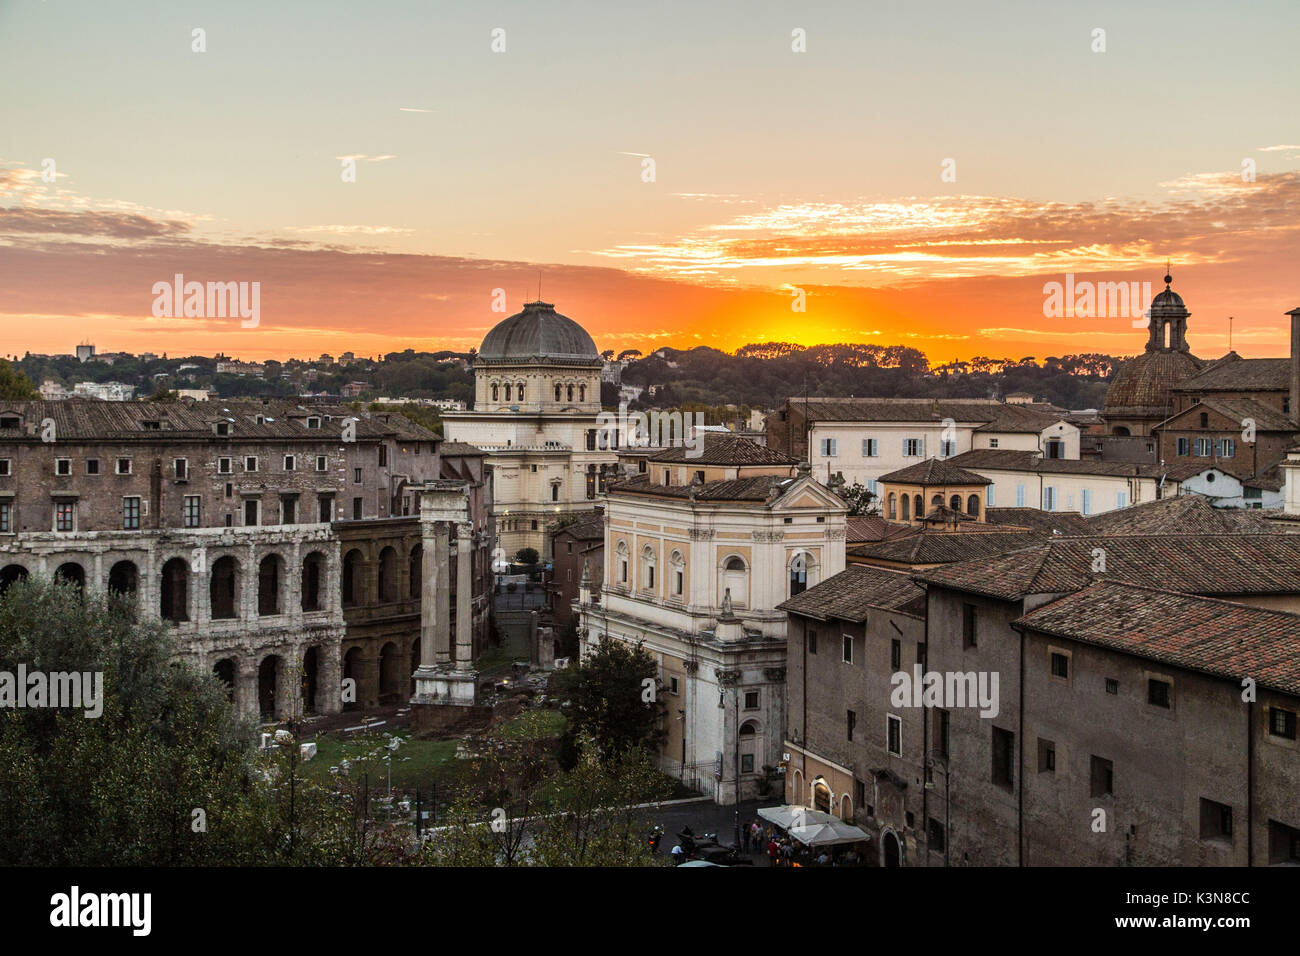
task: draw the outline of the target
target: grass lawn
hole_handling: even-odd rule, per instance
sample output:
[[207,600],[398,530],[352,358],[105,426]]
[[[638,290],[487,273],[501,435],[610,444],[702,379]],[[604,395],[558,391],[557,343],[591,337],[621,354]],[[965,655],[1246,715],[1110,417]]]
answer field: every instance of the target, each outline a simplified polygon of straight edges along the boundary
[[[329,768],[340,764],[343,759],[351,760],[351,775],[358,780],[363,773],[369,773],[372,792],[387,786],[388,768],[383,756],[389,739],[378,735],[368,736],[359,735],[346,739],[333,735],[316,737],[317,753],[315,758],[303,766],[305,775],[322,782],[330,778]],[[427,789],[435,780],[444,777],[456,764],[457,740],[440,741],[416,740],[399,734],[405,741],[394,754],[392,766],[392,783],[395,790]]]

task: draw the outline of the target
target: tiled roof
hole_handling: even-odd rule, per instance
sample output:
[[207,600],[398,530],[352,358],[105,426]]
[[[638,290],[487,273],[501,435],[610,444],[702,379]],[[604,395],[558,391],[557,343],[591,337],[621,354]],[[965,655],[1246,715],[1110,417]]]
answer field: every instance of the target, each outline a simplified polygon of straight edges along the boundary
[[1267,534],[1272,530],[1263,519],[1250,510],[1233,508],[1215,508],[1210,500],[1200,495],[1191,494],[1159,499],[1099,514],[1085,519],[1085,534],[1128,535],[1174,533],[1178,534],[1251,533]]
[[954,456],[950,462],[964,468],[978,471],[980,469],[1025,471],[1047,474],[1059,473],[1108,476],[1160,478],[1162,472],[1158,465],[1141,463],[1087,460],[1041,458],[1037,451],[1005,449],[975,449]]
[[1243,359],[1234,352],[1230,352],[1197,374],[1184,380],[1175,387],[1179,392],[1267,390],[1285,390],[1289,389],[1290,360],[1286,358]]
[[486,457],[486,452],[474,445],[459,441],[444,441],[440,446],[440,453],[447,457]]
[[1081,515],[1070,512],[1051,512],[1029,507],[986,508],[985,521],[991,525],[1006,525],[1025,528],[1039,532],[1069,534],[1074,533],[1086,533],[1089,529],[1088,520]]
[[806,413],[809,421],[878,422],[902,421],[907,422],[940,422],[946,418],[968,424],[1001,421],[1026,426],[1036,414],[1044,423],[1037,431],[1061,417],[1065,411],[1051,405],[1037,403],[1012,406],[996,401],[981,399],[879,398],[815,398],[807,400],[792,398],[788,403],[791,409]]
[[[918,572],[915,579],[943,587],[1016,602],[1030,594],[1069,593],[1086,587],[1096,580],[1110,579],[1201,595],[1224,596],[1251,594],[1300,594],[1300,534],[1168,534],[1151,535],[1054,537],[1025,549]],[[1103,558],[1105,571],[1092,570]]]
[[853,557],[912,565],[927,565],[962,562],[1024,548],[1043,541],[1043,534],[1035,532],[969,531],[964,526],[961,532],[941,532],[925,529],[906,537],[848,547],[847,554]]
[[[409,440],[434,441],[440,437],[396,412],[357,411],[347,406],[302,405],[286,400],[221,399],[202,402],[116,402],[70,399],[55,401],[0,402],[0,412],[14,412],[23,419],[21,432],[0,431],[0,439],[22,436],[40,440],[40,422],[46,418],[53,419],[58,440],[161,441],[214,437],[214,424],[223,421],[232,422],[233,439],[285,439],[340,440],[345,418],[357,418],[355,433],[358,439],[386,437]],[[307,429],[307,417],[321,417],[320,429]],[[157,430],[145,425],[153,421],[158,424]]]
[[932,506],[919,520],[926,523],[941,524],[945,523],[968,522],[976,520],[963,512],[942,504]]
[[568,536],[580,541],[603,540],[605,526],[603,510],[591,510],[578,513],[577,520],[558,528],[554,533],[555,538],[561,535]]
[[700,465],[795,465],[798,460],[776,450],[733,434],[713,432],[697,433],[696,440],[703,443],[693,448],[682,446],[670,447],[650,457],[650,461],[656,463],[682,463]]
[[1300,695],[1300,615],[1107,580],[1045,605],[1017,619],[1012,626],[1052,636],[1076,640],[1237,682],[1248,677],[1267,688]]
[[924,590],[915,584],[907,573],[869,566],[852,565],[834,576],[778,605],[777,609],[821,620],[833,619],[859,623],[866,620],[870,610],[900,611],[915,616],[923,609]]
[[1067,417],[1065,411],[1051,406],[1045,406],[1029,404],[1000,404],[994,411],[994,417],[974,430],[981,432],[1012,433],[1029,433],[1036,434]]
[[942,485],[977,485],[982,486],[991,484],[989,479],[954,464],[950,459],[929,458],[925,460],[881,476],[879,482],[907,484],[916,484],[925,486]]
[[1200,372],[1204,361],[1182,350],[1163,350],[1144,351],[1123,364],[1113,379],[1105,396],[1103,413],[1108,419],[1131,415],[1141,417],[1166,417],[1171,407],[1170,389]]
[[1233,396],[1210,396],[1203,398],[1195,405],[1164,420],[1155,427],[1163,428],[1180,419],[1192,417],[1200,408],[1208,408],[1233,421],[1244,424],[1248,419],[1254,422],[1257,431],[1276,432],[1297,432],[1297,425],[1277,409],[1253,399]]
[[647,495],[660,497],[706,501],[732,500],[737,501],[765,501],[779,494],[782,488],[798,479],[775,476],[760,476],[687,485],[661,485],[652,483],[645,475],[619,481],[609,486],[609,494]]
[[909,525],[889,522],[879,515],[863,515],[861,516],[849,516],[846,520],[846,540],[849,544],[880,541],[889,538],[914,534],[916,530]]

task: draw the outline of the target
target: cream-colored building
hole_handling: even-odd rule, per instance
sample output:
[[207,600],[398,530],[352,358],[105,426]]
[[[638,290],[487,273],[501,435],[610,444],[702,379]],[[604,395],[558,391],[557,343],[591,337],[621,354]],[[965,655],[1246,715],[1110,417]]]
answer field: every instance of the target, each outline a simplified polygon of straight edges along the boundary
[[951,464],[983,476],[991,481],[985,492],[985,508],[1029,507],[1051,512],[1072,512],[1084,515],[1094,515],[1179,494],[1179,482],[1171,477],[1167,470],[1155,464],[1041,458],[1034,452],[983,449],[969,452],[952,459]]
[[589,510],[618,465],[614,449],[602,446],[616,444],[615,430],[600,427],[600,384],[603,361],[590,335],[576,322],[556,312],[550,303],[531,302],[521,312],[502,321],[487,334],[474,360],[475,400],[471,411],[448,411],[443,414],[444,435],[448,440],[470,443],[485,451],[494,472],[495,516],[499,547],[507,559],[526,546],[547,553],[546,526],[567,512]]
[[844,569],[846,504],[787,456],[737,436],[708,434],[698,456],[679,447],[650,458],[646,473],[619,481],[609,489],[606,511],[605,576],[598,604],[584,588],[579,599],[581,652],[584,656],[605,637],[642,645],[659,663],[666,736],[661,762],[663,769],[725,804],[743,800],[762,794],[765,776],[775,799],[782,786],[769,769],[779,764],[784,728],[786,614],[776,609],[785,599]]

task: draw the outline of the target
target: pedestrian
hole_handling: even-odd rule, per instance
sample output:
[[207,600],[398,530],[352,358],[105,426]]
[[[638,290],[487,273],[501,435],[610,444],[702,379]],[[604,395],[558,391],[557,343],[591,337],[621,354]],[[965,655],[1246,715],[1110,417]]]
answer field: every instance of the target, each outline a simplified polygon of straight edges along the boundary
[[767,853],[769,857],[770,866],[777,866],[777,858],[779,850],[778,845],[774,839],[769,839],[767,849]]
[[671,854],[674,865],[680,865],[683,858],[683,849],[681,845],[677,844],[672,849]]

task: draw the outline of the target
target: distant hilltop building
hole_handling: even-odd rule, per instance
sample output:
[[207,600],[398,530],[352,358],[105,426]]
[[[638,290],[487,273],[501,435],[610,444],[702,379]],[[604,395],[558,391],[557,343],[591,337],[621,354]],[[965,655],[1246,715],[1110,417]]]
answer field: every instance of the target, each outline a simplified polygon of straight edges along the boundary
[[221,374],[228,374],[244,376],[249,375],[260,377],[264,376],[265,368],[261,363],[242,362],[234,360],[224,359],[216,362],[216,373]]
[[95,356],[95,347],[93,344],[85,343],[77,346],[75,351],[76,357],[83,364]]
[[123,402],[130,401],[134,398],[135,386],[129,385],[119,382],[111,382],[99,383],[86,381],[75,384],[71,397],[96,399],[103,401]]
[[63,400],[69,398],[71,394],[62,384],[51,380],[45,380],[39,388],[39,392],[42,398],[48,401]]

